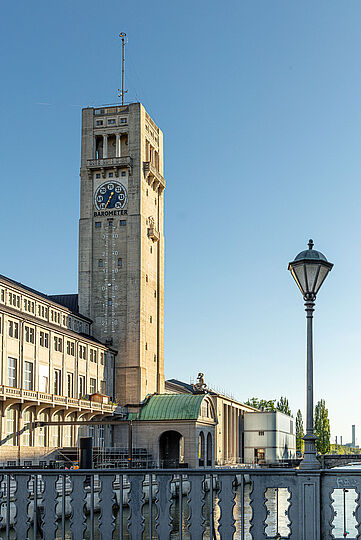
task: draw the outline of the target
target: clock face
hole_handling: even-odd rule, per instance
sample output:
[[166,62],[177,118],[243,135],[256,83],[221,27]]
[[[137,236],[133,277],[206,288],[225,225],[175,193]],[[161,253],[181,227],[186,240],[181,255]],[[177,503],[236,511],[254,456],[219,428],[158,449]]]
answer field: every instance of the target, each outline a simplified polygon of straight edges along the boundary
[[111,209],[123,209],[127,201],[127,192],[125,187],[121,183],[117,182],[107,182],[103,184],[96,190],[94,198],[94,204],[98,210]]

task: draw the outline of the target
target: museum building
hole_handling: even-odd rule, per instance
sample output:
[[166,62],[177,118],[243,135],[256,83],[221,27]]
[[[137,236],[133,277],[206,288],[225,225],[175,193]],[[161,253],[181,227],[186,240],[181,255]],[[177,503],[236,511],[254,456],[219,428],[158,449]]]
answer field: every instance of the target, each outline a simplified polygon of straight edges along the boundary
[[[164,208],[163,134],[139,102],[120,106],[89,107],[82,110],[81,167],[79,238],[79,294],[47,295],[0,275],[1,411],[0,463],[7,465],[37,465],[76,458],[80,437],[92,436],[98,466],[119,466],[206,467],[234,464],[258,458],[245,439],[245,417],[255,417],[249,431],[255,431],[260,413],[250,407],[201,386],[188,385],[174,379],[164,382]],[[294,438],[290,423],[283,422],[288,430],[287,456],[293,457]]]

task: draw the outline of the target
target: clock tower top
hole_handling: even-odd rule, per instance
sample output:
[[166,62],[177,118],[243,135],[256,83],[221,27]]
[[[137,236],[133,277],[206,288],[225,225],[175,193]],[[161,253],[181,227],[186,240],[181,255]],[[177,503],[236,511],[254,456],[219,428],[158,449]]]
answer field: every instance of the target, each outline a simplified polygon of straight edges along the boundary
[[164,258],[163,205],[165,182],[163,175],[163,134],[139,102],[126,105],[118,105],[82,109],[81,200],[79,231],[79,310],[93,320],[94,337],[118,349],[115,370],[116,397],[121,405],[138,403],[149,393],[162,392],[164,388],[164,348],[163,344],[164,308]]

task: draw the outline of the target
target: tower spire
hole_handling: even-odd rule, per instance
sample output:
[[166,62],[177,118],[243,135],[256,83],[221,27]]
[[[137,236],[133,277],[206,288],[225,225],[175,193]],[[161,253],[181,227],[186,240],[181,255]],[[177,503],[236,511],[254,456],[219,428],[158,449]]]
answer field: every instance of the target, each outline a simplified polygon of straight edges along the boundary
[[121,97],[121,104],[124,105],[124,96],[128,91],[129,90],[124,90],[125,76],[125,43],[126,33],[122,32],[118,35],[121,39],[122,43],[122,58],[121,79],[121,89],[118,89],[119,95],[118,93],[118,97]]

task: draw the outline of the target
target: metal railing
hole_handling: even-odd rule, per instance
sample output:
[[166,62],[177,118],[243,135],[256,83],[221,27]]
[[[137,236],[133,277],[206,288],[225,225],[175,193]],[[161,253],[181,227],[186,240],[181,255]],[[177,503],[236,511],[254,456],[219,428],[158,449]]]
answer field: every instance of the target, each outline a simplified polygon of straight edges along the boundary
[[0,538],[8,540],[15,538],[22,540],[30,538],[50,540],[71,538],[75,540],[146,539],[190,539],[259,540],[264,539],[321,540],[361,537],[361,508],[358,502],[361,492],[361,472],[349,469],[324,471],[245,469],[169,470],[70,470],[0,469]]

